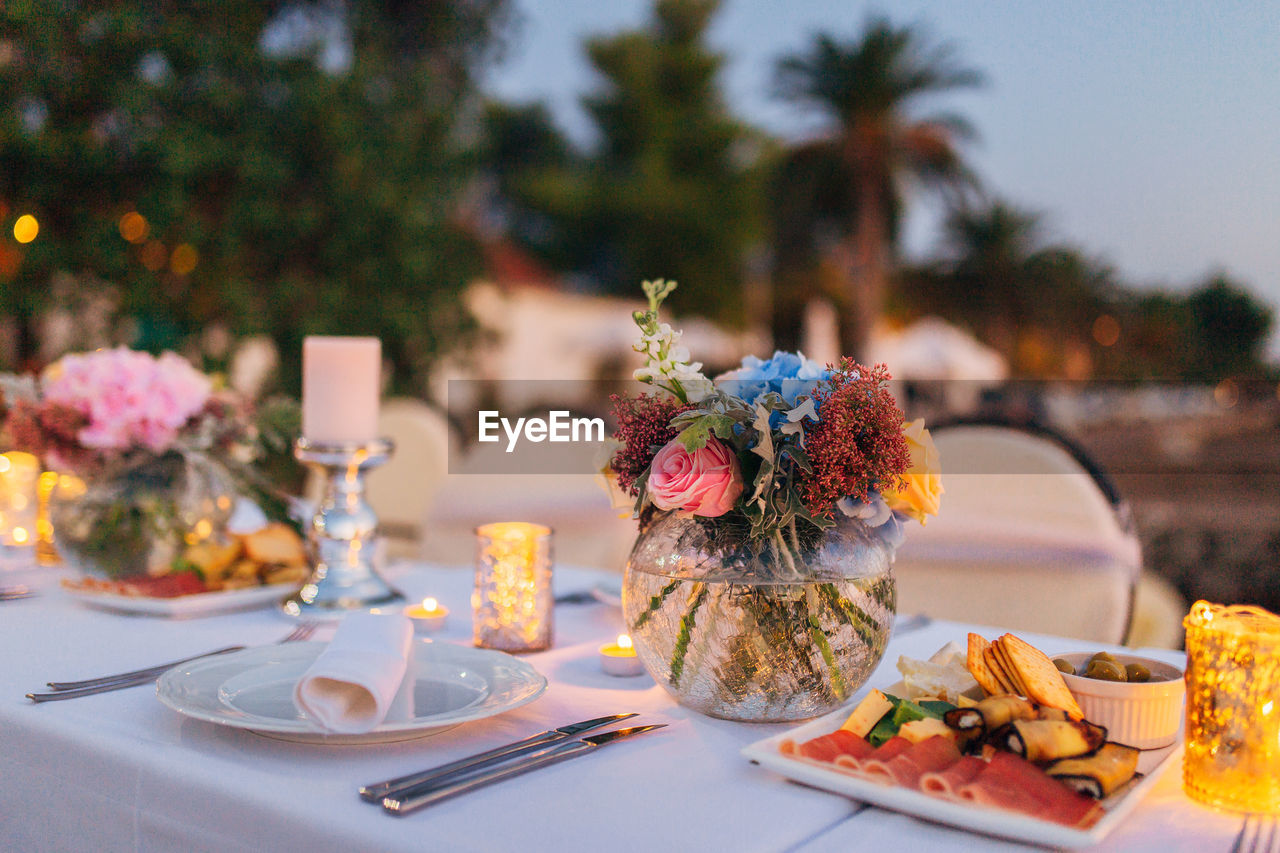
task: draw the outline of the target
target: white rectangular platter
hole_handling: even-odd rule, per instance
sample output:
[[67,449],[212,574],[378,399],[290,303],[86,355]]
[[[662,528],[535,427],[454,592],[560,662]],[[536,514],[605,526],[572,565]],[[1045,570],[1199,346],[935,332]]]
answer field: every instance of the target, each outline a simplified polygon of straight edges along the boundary
[[75,600],[90,606],[125,613],[174,618],[188,618],[249,609],[280,601],[296,588],[297,584],[276,584],[235,590],[199,593],[169,598],[130,596],[107,592],[62,587],[63,593]]
[[838,729],[853,709],[852,705],[794,729],[762,740],[743,748],[742,754],[749,759],[792,780],[847,796],[872,805],[978,833],[1058,848],[1081,848],[1097,844],[1135,808],[1147,791],[1182,753],[1181,735],[1170,747],[1142,752],[1137,771],[1146,775],[1100,803],[1107,812],[1090,829],[1077,829],[1015,812],[944,800],[912,789],[873,782],[845,774],[824,763],[784,755],[778,750],[782,741],[789,738],[799,743],[831,732]]

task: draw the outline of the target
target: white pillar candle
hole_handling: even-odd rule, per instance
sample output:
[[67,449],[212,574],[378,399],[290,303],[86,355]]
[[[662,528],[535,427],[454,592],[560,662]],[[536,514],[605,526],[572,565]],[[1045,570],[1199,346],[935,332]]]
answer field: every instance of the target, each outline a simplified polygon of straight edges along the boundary
[[302,435],[311,442],[322,444],[337,443],[367,443],[378,438],[378,425],[381,370],[381,348],[379,339],[371,337],[338,337],[310,336],[303,340],[303,392]]

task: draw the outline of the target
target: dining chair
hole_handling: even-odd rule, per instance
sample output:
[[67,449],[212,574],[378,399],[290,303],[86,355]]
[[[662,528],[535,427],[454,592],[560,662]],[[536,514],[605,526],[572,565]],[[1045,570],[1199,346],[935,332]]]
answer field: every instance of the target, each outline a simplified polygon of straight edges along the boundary
[[944,491],[940,514],[921,529],[913,525],[895,560],[899,612],[916,612],[971,623],[1066,636],[1094,642],[1124,643],[1129,635],[1142,557],[1129,509],[1109,476],[1082,448],[1059,433],[1039,425],[986,419],[946,421],[930,428],[941,455]]
[[367,500],[378,516],[380,530],[387,543],[388,557],[421,557],[425,522],[447,477],[450,448],[457,446],[453,428],[444,413],[415,398],[392,398],[382,402],[379,419],[380,434],[394,440],[395,451],[388,462],[369,473],[367,483]]

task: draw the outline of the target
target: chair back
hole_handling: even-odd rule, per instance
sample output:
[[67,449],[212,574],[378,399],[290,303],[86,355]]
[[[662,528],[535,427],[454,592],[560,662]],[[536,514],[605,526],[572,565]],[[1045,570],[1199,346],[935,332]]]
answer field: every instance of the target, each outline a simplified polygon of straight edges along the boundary
[[912,526],[895,562],[900,612],[921,612],[958,621],[1114,643],[1125,641],[1132,618],[1134,593],[1142,564],[1140,546],[1126,505],[1109,477],[1080,447],[1058,434],[1041,426],[994,421],[957,421],[941,424],[931,430],[940,451],[944,490],[940,514],[922,528]]
[[399,556],[418,556],[421,548],[423,526],[447,475],[449,450],[454,440],[451,425],[443,414],[422,401],[411,398],[391,398],[382,403],[379,420],[380,434],[393,440],[395,445],[394,453],[386,464],[370,472],[367,483],[367,499],[377,515],[381,532],[389,541],[392,550]]

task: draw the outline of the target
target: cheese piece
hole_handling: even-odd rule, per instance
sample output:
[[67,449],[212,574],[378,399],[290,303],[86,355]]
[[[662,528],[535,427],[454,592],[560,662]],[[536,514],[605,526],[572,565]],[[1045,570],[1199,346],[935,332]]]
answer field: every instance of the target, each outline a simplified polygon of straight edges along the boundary
[[873,689],[862,701],[855,710],[840,728],[862,737],[866,737],[871,730],[884,715],[892,710],[893,706],[881,691]]
[[917,743],[939,735],[946,737],[954,741],[957,733],[950,728],[941,720],[931,717],[905,723],[899,728],[898,735],[913,743]]

